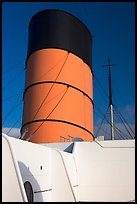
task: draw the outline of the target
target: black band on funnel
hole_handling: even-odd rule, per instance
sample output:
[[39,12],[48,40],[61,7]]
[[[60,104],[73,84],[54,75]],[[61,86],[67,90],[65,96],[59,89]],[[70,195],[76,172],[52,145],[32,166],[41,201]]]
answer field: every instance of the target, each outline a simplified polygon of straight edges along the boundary
[[21,129],[21,133],[22,135],[22,131],[25,126],[33,123],[42,122],[59,122],[64,123],[75,126],[84,130],[94,137],[93,133],[91,132],[87,129],[86,128],[72,122],[67,121],[63,120],[56,119],[52,119],[48,118],[50,119],[46,118],[48,119],[42,119],[30,121],[24,124]]
[[81,58],[84,62],[90,66],[91,69],[92,65],[91,59],[92,53],[91,54],[92,47],[92,38],[90,33],[88,29],[79,19],[68,13],[64,11],[54,9],[48,10],[40,11],[33,16],[30,22],[29,27],[28,51],[27,59],[33,52],[34,52],[41,49],[50,48],[54,48],[66,50],[72,53]]

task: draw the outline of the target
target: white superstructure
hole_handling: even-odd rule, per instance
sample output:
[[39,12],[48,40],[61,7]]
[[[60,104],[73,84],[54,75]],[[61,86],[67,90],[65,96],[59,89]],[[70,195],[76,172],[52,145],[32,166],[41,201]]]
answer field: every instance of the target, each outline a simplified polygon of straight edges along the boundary
[[71,142],[48,144],[37,144],[10,137],[2,133],[2,202],[27,202],[27,196],[30,202],[108,202],[130,202],[135,200],[135,140],[94,141],[92,142]]

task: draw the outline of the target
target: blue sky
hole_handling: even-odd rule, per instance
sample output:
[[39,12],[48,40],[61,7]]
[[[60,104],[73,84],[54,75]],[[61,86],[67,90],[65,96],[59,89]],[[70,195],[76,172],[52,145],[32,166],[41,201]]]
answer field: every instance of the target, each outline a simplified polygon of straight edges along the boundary
[[135,2],[11,2],[3,2],[2,5],[2,101],[2,128],[21,128],[22,116],[23,102],[21,102],[25,79],[25,72],[24,70],[27,53],[28,33],[28,25],[31,18],[34,14],[41,10],[48,9],[61,9],[69,12],[84,22],[94,37],[92,51],[92,66],[95,77],[94,78],[94,102],[95,106],[94,111],[94,120],[95,128],[98,126],[109,104],[108,93],[108,69],[101,66],[108,63],[108,58],[110,57],[112,63],[117,65],[111,68],[112,82],[113,102],[123,115],[128,123],[134,128],[135,120],[134,116],[135,102]]

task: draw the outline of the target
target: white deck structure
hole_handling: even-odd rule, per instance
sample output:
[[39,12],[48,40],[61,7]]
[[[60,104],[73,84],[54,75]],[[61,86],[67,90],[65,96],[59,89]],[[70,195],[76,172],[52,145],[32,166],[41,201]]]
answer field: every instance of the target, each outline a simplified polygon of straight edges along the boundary
[[[94,141],[90,142],[59,143],[49,144],[37,144],[10,137],[2,133],[2,202],[28,202],[28,200],[35,202],[130,202],[135,201],[135,140]],[[25,192],[24,184],[31,185],[32,189],[32,193],[27,187]]]

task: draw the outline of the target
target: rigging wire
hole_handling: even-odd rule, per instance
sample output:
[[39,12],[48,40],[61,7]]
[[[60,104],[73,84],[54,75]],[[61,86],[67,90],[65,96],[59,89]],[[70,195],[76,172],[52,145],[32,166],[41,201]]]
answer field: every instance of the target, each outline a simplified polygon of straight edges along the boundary
[[[23,93],[23,90],[18,93],[6,98],[2,99],[2,101],[5,101],[17,96],[21,93]],[[4,72],[3,71],[3,75],[7,73],[7,72],[21,64],[22,63],[19,63],[15,65],[10,68]],[[63,60],[66,55],[64,56],[62,56],[64,57],[60,59],[48,72],[43,75],[45,75],[46,74],[54,68],[59,62]],[[14,110],[14,106],[13,104],[12,110],[6,115],[4,119],[5,120],[5,118],[9,116]],[[4,123],[6,122],[4,120],[3,125]],[[15,103],[16,105],[17,100]],[[16,79],[16,78],[17,77],[13,78]],[[11,82],[12,81],[8,82],[11,83]],[[21,62],[23,61],[22,59]],[[16,107],[15,108],[16,110]]]
[[[132,129],[128,123],[126,121],[119,110],[117,109],[118,112],[120,116],[121,120],[123,123],[127,131],[131,137],[132,138],[134,138],[131,134],[128,129],[128,128],[131,130],[131,131],[134,135],[134,133]],[[127,125],[129,127],[127,128]]]
[[[104,133],[108,135],[108,130],[107,132],[108,126],[109,125],[105,124],[105,128],[104,131],[106,132]],[[110,133],[109,135],[110,136]]]
[[[101,89],[104,93],[107,97],[108,95],[106,91],[102,86],[99,81],[98,81],[96,75],[95,78],[98,82],[99,85],[100,85]],[[3,75],[7,72],[15,67],[16,67],[20,64],[19,63],[17,64],[11,68],[7,70],[3,73]],[[87,21],[88,24],[88,22],[86,16],[83,10],[82,11],[82,7],[81,9],[84,19],[85,17],[85,21]],[[36,115],[33,117],[35,118],[37,114],[38,113],[42,106],[44,102],[41,104],[41,107],[40,106],[38,112],[36,112]],[[51,68],[48,72],[54,68],[55,67]],[[134,131],[130,128],[130,129],[132,132]],[[52,85],[51,90],[53,87]],[[119,130],[121,132],[118,128],[116,129]],[[62,60],[61,58],[60,62]],[[50,89],[49,92],[51,91]],[[5,99],[6,100],[9,98]],[[103,119],[102,122],[103,124]],[[5,86],[4,88],[6,88]],[[46,74],[47,74],[47,73],[46,72]],[[53,85],[54,85],[54,84],[53,83]],[[6,84],[6,86],[7,86],[7,85]],[[49,93],[48,92],[48,94],[49,94]],[[4,99],[3,98],[3,100],[4,100]],[[45,98],[45,100],[46,100],[46,99]],[[103,117],[104,117],[104,116],[103,115]],[[121,117],[122,117],[122,116],[121,115]],[[125,125],[125,127],[126,127],[126,126]]]
[[[35,115],[33,119],[34,119],[42,106],[48,96],[50,92],[53,87],[54,84],[53,83],[47,95],[39,108]],[[58,74],[55,80],[56,81],[60,74],[62,70],[62,69],[64,66],[68,57],[69,53],[67,53],[67,56],[64,63],[63,62],[63,67],[62,65],[61,69]],[[12,110],[8,113],[6,117],[10,115],[18,106],[20,104],[21,103],[17,104],[18,105],[14,107],[14,110],[12,107]],[[15,79],[20,73],[14,78],[15,81]],[[65,58],[63,57],[59,62],[63,59]],[[26,69],[21,70],[23,71]],[[15,103],[16,105],[17,100]],[[12,127],[10,130],[11,132]],[[7,135],[9,132],[8,130]],[[6,86],[8,86],[9,82],[8,84]],[[5,88],[7,87],[3,87]],[[57,62],[57,64],[58,64],[58,63]],[[53,69],[53,68],[52,67],[52,69]],[[22,102],[22,101],[21,100],[21,102]],[[4,122],[5,122],[5,121],[4,120]]]
[[[98,78],[94,75],[94,77],[98,83],[100,87],[106,96],[108,96],[108,95],[105,90],[104,88],[103,90],[103,88],[99,82],[100,81],[96,79]],[[124,132],[122,132],[118,127],[117,128],[115,124],[115,129],[117,129],[117,133],[120,132],[124,134]],[[130,137],[134,138],[130,133],[124,123],[123,124],[128,132],[130,136]],[[129,127],[133,134],[134,134],[134,133],[130,126],[128,124],[124,119],[123,117],[123,122],[124,120],[127,125],[128,126],[129,126]],[[113,107],[115,108],[116,107],[113,102]],[[122,118],[122,113],[121,116]],[[121,136],[123,139],[122,135]],[[118,109],[117,110],[118,112]],[[104,117],[104,116],[103,115],[103,117]],[[122,119],[121,118],[121,120],[122,120]]]
[[[86,16],[82,6],[81,5],[79,5],[80,6],[81,12],[82,13],[83,17],[85,19],[85,22],[88,24],[88,20]],[[108,95],[107,92],[105,90],[97,79],[97,77],[94,75],[94,77],[100,86],[103,92],[108,97]],[[129,126],[130,130],[133,132],[130,126]],[[117,130],[120,130],[117,128]],[[131,134],[129,133],[131,137]],[[127,129],[126,126],[125,127]],[[121,115],[122,118],[122,115]],[[126,123],[127,124],[127,123]],[[116,127],[115,128],[116,128]],[[128,131],[129,132],[129,131]],[[133,138],[133,137],[132,138]]]
[[[108,136],[110,136],[110,132],[109,132],[106,130],[105,129],[101,128],[102,131],[106,134],[107,132]],[[121,136],[118,138],[122,138],[125,139],[116,129],[116,134],[117,132],[118,136]],[[111,128],[111,124],[107,119],[106,121],[108,125],[106,125],[106,129],[108,128],[108,126],[109,124]],[[101,111],[100,114],[102,115]],[[96,112],[97,114],[99,113],[97,112]],[[115,130],[115,127],[114,128]]]
[[97,136],[102,126],[103,122],[106,117],[106,114],[108,110],[109,106],[108,107],[104,115],[99,127],[98,127],[97,131],[95,135]]
[[[8,116],[12,113],[11,112],[15,111],[15,108],[16,110],[18,106],[19,108],[19,104],[20,106],[22,101],[20,101],[14,109],[14,110],[11,111]],[[2,124],[3,126],[6,120],[4,120],[4,122]],[[7,119],[7,118],[6,117],[6,119]]]
[[[58,102],[52,110],[44,120],[49,118],[49,117],[57,107],[60,103],[66,94],[68,90],[69,86],[68,88],[68,85],[64,93]],[[39,126],[31,135],[31,137],[37,132],[44,123],[46,121],[43,121]]]
[[[36,116],[40,110],[45,101],[50,93],[54,85],[54,81],[53,83],[47,94],[39,107],[34,116],[32,120],[34,120]],[[62,66],[61,67],[61,68],[58,74],[55,79],[55,83],[58,78],[61,72],[64,67],[64,65],[65,65],[69,55],[69,52],[67,52],[67,55],[65,60]],[[33,134],[30,135],[32,135],[42,126],[40,125],[37,129],[36,131],[35,130]],[[62,101],[62,98],[61,99]],[[48,115],[48,117],[49,117],[49,116]],[[42,124],[43,124],[43,123],[42,122]]]
[[[34,116],[33,119],[33,121],[40,110],[44,103],[51,91],[54,85],[54,83],[53,83],[47,94],[39,107]],[[58,78],[67,60],[69,55],[69,53],[67,53],[67,56],[62,66],[61,67],[61,68],[55,80],[55,83]]]
[[[64,89],[55,96],[48,101],[47,100],[46,105],[52,101],[54,99],[64,92],[66,89],[67,88]],[[23,137],[22,136],[22,138],[23,138]]]
[[6,120],[10,115],[22,102],[22,100],[18,102],[20,103],[17,103],[21,95],[22,94],[20,94],[14,104],[11,109],[8,113],[4,118],[3,120],[4,120],[2,124],[3,126]]
[[107,92],[104,88],[101,83],[95,75],[94,76],[94,77],[98,83],[98,85],[101,89],[105,96],[109,97],[108,93]]
[[[16,96],[18,96],[14,104],[11,109],[8,113],[4,118],[2,125],[5,123],[6,119],[10,116],[12,112],[16,110],[22,102],[22,100],[18,103],[17,103],[20,97],[23,92],[24,91],[21,91],[18,93],[3,99],[2,101],[5,101],[10,99]],[[23,60],[20,61],[15,65],[6,70],[2,73],[2,77],[3,76],[8,72],[15,68],[18,69],[16,68],[20,68],[20,66]],[[2,90],[6,89],[9,85],[17,79],[17,77],[21,75],[21,74],[24,70],[24,69],[22,70],[11,80],[2,88]],[[18,121],[18,119],[15,124],[8,130],[6,134],[7,134],[11,131]]]
[[2,89],[2,90],[6,89],[12,82],[16,82],[14,81],[19,77],[17,76],[21,76],[19,75],[26,69],[21,70],[11,81],[9,81]]
[[[115,126],[114,127],[115,131],[119,134],[120,134],[121,134],[121,133],[119,133],[119,129]],[[103,115],[102,110],[101,112],[97,106],[96,107],[100,113],[100,114],[104,116],[104,113]],[[110,126],[111,127],[112,127],[111,122],[110,124],[110,120],[109,122],[107,118],[106,121]],[[120,136],[123,137],[122,135]],[[121,132],[123,131],[120,131]]]
[[[119,113],[121,117],[126,124],[128,124],[126,120],[123,116],[121,112],[120,112],[116,106],[115,107]],[[129,126],[129,128],[133,134],[135,134],[133,130],[130,126],[131,125],[127,125]]]
[[126,134],[117,127],[115,126],[117,125],[114,125],[114,129],[119,136],[124,139],[128,139],[129,138],[125,136],[122,136],[122,132],[123,134],[124,135]]
[[[61,59],[57,61],[55,65],[52,67],[45,73],[39,77],[39,80],[44,76],[46,75],[58,65],[66,56],[66,53]],[[67,52],[67,54],[68,54],[68,53]]]
[[[108,95],[106,91],[103,87],[99,81],[100,80],[97,80],[97,76],[96,78],[94,74],[94,78],[95,77],[97,81],[104,94],[108,97]],[[117,133],[118,134],[119,134],[122,139],[124,137],[118,132],[124,133],[118,129],[120,128],[117,128],[114,124],[114,128]],[[108,121],[107,119],[107,123],[109,123],[109,125],[112,126],[110,122],[108,122]],[[106,119],[105,116],[106,115],[103,115],[103,119],[105,119]],[[100,127],[101,129],[101,125],[100,123]],[[102,124],[103,122],[103,121],[102,119]],[[107,113],[107,112],[106,111],[106,113]]]
[[20,120],[22,117],[23,116],[20,116],[13,125],[7,132],[6,134],[8,135],[10,132]]
[[[102,127],[101,129],[106,135],[106,132],[109,136],[110,134],[110,133]],[[95,112],[99,115],[99,114],[96,110]],[[96,136],[97,138],[97,133]]]
[[57,97],[64,92],[65,89],[64,89],[61,91],[56,95],[52,98],[46,102],[46,105],[56,98]]
[[[115,114],[115,127],[117,127],[118,128],[118,133],[120,132],[121,133],[120,136],[122,139],[123,137],[121,137],[121,135],[123,133],[124,136],[124,139],[129,139],[128,135],[125,132],[124,130],[123,124],[121,124],[121,119],[119,117],[117,117],[118,116],[118,114]],[[119,135],[116,134],[117,132],[115,133],[115,138],[118,136],[119,137]],[[123,132],[121,130],[123,130]],[[119,126],[120,125],[120,127]],[[121,126],[122,125],[122,126]],[[119,127],[119,128],[118,127]],[[123,127],[123,128],[122,127]]]
[[23,90],[19,92],[18,93],[8,97],[2,99],[2,101],[10,100],[10,99],[15,97],[21,93],[23,93]]
[[22,62],[23,61],[25,60],[20,60],[19,63],[18,63],[15,65],[6,70],[2,73],[2,77],[3,76],[8,72],[14,68],[16,67],[20,68],[18,67]]
[[[79,5],[81,10],[81,12],[83,16],[83,18],[84,18],[86,23],[88,24],[88,20],[84,11],[82,5]],[[94,77],[100,86],[104,94],[108,97],[108,94],[105,90],[97,79],[97,78],[94,74]],[[132,132],[133,134],[133,132],[132,128],[128,125],[128,123],[124,123],[127,124],[128,128],[129,127]],[[130,135],[131,137],[131,135],[126,126],[125,127],[126,129]],[[121,114],[120,114],[123,119],[123,121],[125,121]],[[119,131],[120,131],[118,128],[116,129]],[[104,117],[104,116],[103,115],[103,117]],[[116,128],[116,127],[115,126],[115,128]],[[133,138],[133,137],[132,136],[132,138]]]

